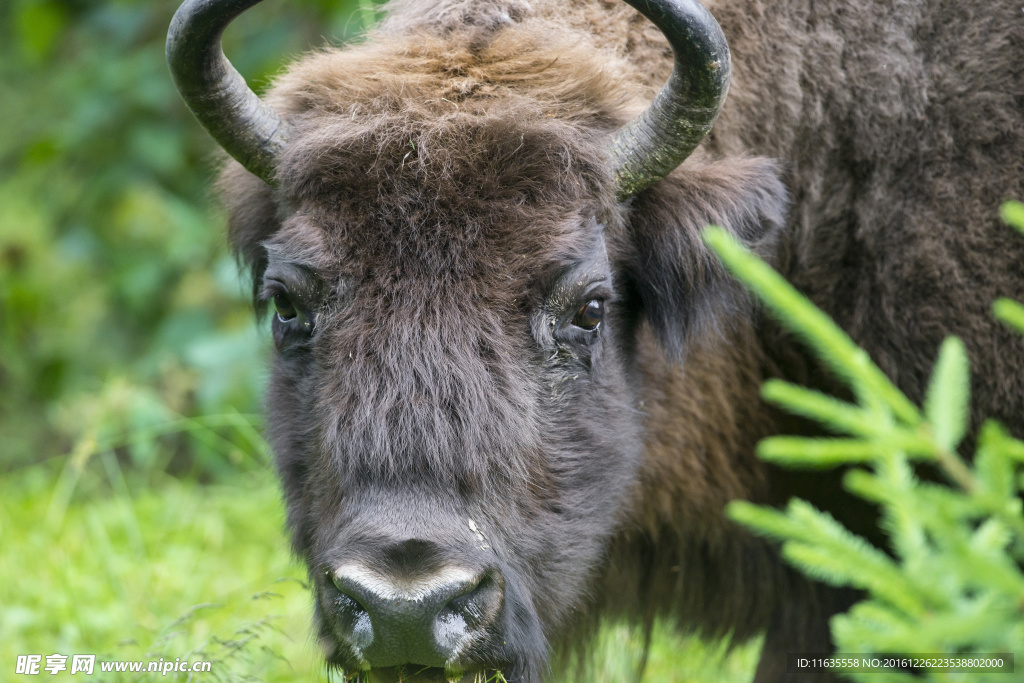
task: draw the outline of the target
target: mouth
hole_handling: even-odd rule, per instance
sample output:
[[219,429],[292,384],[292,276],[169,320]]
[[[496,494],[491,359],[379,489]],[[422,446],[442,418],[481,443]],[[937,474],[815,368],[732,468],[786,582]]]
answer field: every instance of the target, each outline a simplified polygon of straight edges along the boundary
[[439,667],[424,667],[417,665],[403,665],[393,667],[377,668],[348,675],[343,678],[345,683],[507,683],[505,678],[499,671],[480,671],[472,673],[451,672]]

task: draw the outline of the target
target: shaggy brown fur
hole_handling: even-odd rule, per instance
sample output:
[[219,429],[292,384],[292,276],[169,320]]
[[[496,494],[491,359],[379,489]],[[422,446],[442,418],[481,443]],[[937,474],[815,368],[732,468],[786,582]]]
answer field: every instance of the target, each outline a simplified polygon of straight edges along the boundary
[[[614,0],[392,0],[389,20],[362,45],[308,55],[281,77],[267,99],[295,126],[273,190],[231,163],[221,182],[231,214],[231,241],[265,290],[265,272],[289,280],[290,294],[316,318],[316,335],[294,342],[281,331],[270,400],[271,437],[278,455],[297,550],[315,570],[340,558],[348,530],[373,525],[380,503],[364,503],[371,484],[448,491],[490,524],[509,584],[508,646],[480,654],[480,666],[502,665],[525,681],[541,677],[548,643],[571,645],[601,613],[620,613],[645,621],[660,613],[711,636],[745,638],[769,629],[758,681],[784,680],[785,652],[827,650],[827,618],[852,597],[820,588],[784,568],[772,547],[727,523],[721,507],[735,497],[780,503],[795,491],[859,528],[869,528],[871,516],[842,497],[835,476],[805,477],[772,471],[752,456],[758,438],[794,426],[759,403],[758,385],[771,375],[834,389],[833,383],[726,279],[697,238],[706,223],[724,223],[839,321],[912,398],[920,399],[941,338],[959,334],[971,352],[975,417],[992,416],[1024,432],[1024,344],[990,318],[989,305],[998,295],[1024,299],[1024,244],[995,219],[1000,201],[1024,197],[1024,19],[1019,2],[1000,0],[982,7],[933,0],[915,3],[719,0],[709,3],[733,51],[733,84],[725,109],[704,148],[670,177],[623,206],[614,204],[603,148],[610,134],[644,107],[671,69],[671,54],[658,30],[624,4]],[[605,240],[614,288],[603,346],[561,346],[541,331],[547,310],[580,304],[560,278],[578,264],[596,263],[594,240]],[[328,603],[317,604],[330,658],[346,663],[335,647]],[[780,158],[792,202],[786,229],[780,230],[785,202],[778,164],[752,155]],[[442,511],[423,523],[445,528],[451,515]]]

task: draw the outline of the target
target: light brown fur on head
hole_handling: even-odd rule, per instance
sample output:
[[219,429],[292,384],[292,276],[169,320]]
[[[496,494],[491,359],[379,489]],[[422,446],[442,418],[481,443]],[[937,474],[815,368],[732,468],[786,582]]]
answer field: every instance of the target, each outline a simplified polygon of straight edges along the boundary
[[442,117],[461,107],[478,115],[494,105],[529,102],[544,109],[545,116],[578,121],[610,131],[623,123],[623,108],[633,93],[621,83],[627,73],[626,64],[596,50],[586,35],[565,36],[545,22],[535,21],[517,25],[515,31],[498,31],[479,44],[469,43],[469,36],[451,35],[437,36],[425,31],[396,34],[385,32],[370,34],[365,43],[341,50],[329,48],[304,58],[277,80],[267,100],[289,115],[328,113],[364,117],[397,110],[427,118]]

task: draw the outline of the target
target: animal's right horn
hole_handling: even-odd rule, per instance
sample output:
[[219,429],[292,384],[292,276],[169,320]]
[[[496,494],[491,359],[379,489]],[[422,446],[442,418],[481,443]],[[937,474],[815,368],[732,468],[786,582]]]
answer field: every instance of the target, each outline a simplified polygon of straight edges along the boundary
[[262,101],[247,85],[223,54],[220,39],[225,27],[235,18],[261,0],[186,0],[175,13],[169,28],[166,45],[166,55],[176,87],[188,107],[203,126],[228,153],[248,170],[268,183],[273,184],[276,159],[286,143],[287,126],[278,113]]
[[697,0],[624,0],[656,25],[668,39],[674,54],[674,68],[668,81],[652,103],[641,115],[624,126],[613,138],[610,152],[619,201],[623,200],[640,192],[667,175],[688,157],[710,130],[724,103],[730,82],[731,66],[728,44],[715,18]]

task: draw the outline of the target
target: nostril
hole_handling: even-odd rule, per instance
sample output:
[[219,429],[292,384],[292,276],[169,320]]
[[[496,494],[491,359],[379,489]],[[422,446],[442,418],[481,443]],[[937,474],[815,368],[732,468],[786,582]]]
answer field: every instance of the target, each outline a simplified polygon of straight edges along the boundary
[[336,590],[331,598],[341,625],[348,641],[360,651],[369,646],[373,640],[373,629],[369,611],[364,606],[357,597],[345,590],[336,579],[335,573],[328,570],[325,577]]
[[501,574],[496,571],[489,571],[474,585],[468,586],[459,594],[452,597],[441,609],[435,618],[434,633],[438,647],[450,657],[456,656],[473,640],[473,636],[482,632],[496,620],[504,601],[504,582]]
[[484,627],[495,617],[501,606],[504,592],[504,583],[500,574],[496,572],[488,572],[478,581],[476,585],[469,588],[463,593],[452,598],[441,612],[449,611],[464,618],[470,628]]

